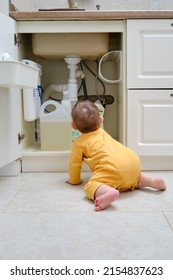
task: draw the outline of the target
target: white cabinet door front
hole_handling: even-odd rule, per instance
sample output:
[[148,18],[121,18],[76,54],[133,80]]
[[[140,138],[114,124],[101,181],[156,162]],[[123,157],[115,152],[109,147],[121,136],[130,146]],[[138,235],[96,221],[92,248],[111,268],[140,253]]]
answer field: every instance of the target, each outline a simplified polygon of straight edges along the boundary
[[150,156],[155,155],[165,156],[169,156],[173,155],[173,127],[172,123],[173,117],[173,90],[129,90],[128,94],[127,135],[127,145],[134,150],[137,154],[142,156],[146,155]]
[[0,88],[0,143],[0,167],[1,167],[21,157],[22,153],[22,149],[21,144],[18,140],[18,133],[21,133],[21,102],[19,89],[14,89]]
[[[21,157],[22,153],[22,149],[21,144],[18,143],[18,133],[21,133],[21,118],[22,114],[21,109],[21,93],[19,89],[5,88],[0,86],[0,167],[1,167],[15,160],[20,157]],[[0,14],[0,55],[6,53],[7,53],[11,56],[13,60],[18,60],[18,47],[14,45],[14,35],[17,29],[16,22],[9,17],[4,15]],[[7,77],[10,73],[6,73]]]
[[166,19],[160,20],[128,20],[127,23],[127,88],[131,89],[134,88],[173,88],[173,20]]

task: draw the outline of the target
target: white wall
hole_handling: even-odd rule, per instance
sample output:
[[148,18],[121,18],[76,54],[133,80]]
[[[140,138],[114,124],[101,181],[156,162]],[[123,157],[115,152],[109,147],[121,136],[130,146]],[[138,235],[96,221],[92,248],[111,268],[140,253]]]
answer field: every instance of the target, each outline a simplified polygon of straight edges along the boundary
[[[101,6],[101,10],[172,10],[173,8],[173,1],[171,0],[138,0],[75,0],[78,4],[78,8],[84,8],[87,10],[96,10],[96,5],[100,5]],[[21,11],[32,11],[40,9],[61,8],[68,8],[68,0],[11,0],[12,3]],[[3,1],[1,0],[0,0],[1,3]]]
[[9,14],[9,0],[0,0],[0,13],[7,15]]

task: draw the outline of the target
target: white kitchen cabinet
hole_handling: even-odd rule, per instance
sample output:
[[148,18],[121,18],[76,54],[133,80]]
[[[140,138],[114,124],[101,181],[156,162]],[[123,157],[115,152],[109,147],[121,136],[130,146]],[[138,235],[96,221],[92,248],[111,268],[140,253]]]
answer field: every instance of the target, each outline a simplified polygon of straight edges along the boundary
[[173,170],[173,128],[171,123],[173,118],[173,32],[173,20],[161,19],[163,20],[149,20],[128,20],[127,23],[127,145],[135,151],[141,158],[143,169],[150,170]]
[[[108,94],[112,94],[116,97],[114,105],[107,108],[105,119],[107,126],[115,133],[114,126],[118,127],[117,139],[126,144],[137,152],[145,163],[145,169],[173,169],[173,133],[171,125],[171,121],[173,117],[173,57],[172,53],[173,47],[173,33],[172,20],[127,20],[127,45],[125,45],[126,39],[125,21],[86,21],[22,21],[16,22],[8,17],[3,17],[5,23],[1,21],[1,26],[7,26],[8,21],[10,25],[9,29],[0,30],[0,35],[5,38],[0,41],[0,52],[9,52],[16,59],[21,59],[25,58],[33,60],[43,66],[42,86],[44,87],[53,81],[58,82],[67,81],[67,74],[62,61],[43,59],[33,54],[31,37],[33,33],[78,33],[82,32],[87,33],[109,33],[110,38],[109,43],[109,51],[116,50],[122,50],[122,80],[118,85],[114,86],[107,85]],[[23,172],[44,171],[67,171],[68,162],[70,151],[41,151],[39,143],[35,141],[35,122],[27,122],[23,120],[20,89],[14,90],[12,95],[11,90],[4,88],[0,88],[0,126],[1,130],[0,137],[0,167],[12,162],[19,158],[21,159]],[[14,34],[18,34],[21,39],[20,46],[14,44]],[[18,141],[18,136],[22,131],[26,136],[20,145]],[[93,95],[93,88],[90,79],[88,83],[89,90]],[[126,65],[127,67],[127,85],[125,81]],[[126,46],[127,48],[127,66],[126,63]],[[158,161],[163,164],[157,165]]]
[[173,156],[173,128],[172,124],[173,116],[173,90],[128,90],[128,96],[127,135],[127,145],[131,148],[136,151],[139,156]]
[[19,61],[20,54],[19,53],[19,43],[17,40],[17,25],[16,21],[12,19],[8,16],[0,14],[0,175],[8,175],[6,174],[14,175],[20,173],[21,170],[20,161],[19,159],[22,157],[22,139],[24,138],[23,129],[22,92],[22,87],[31,88],[36,86],[37,84],[39,70],[36,68],[25,64]]
[[149,20],[128,20],[127,23],[127,85],[127,89],[138,88],[173,88],[173,19],[159,19]]
[[[21,134],[22,128],[22,119],[21,96],[20,89],[0,87],[0,167],[4,166],[21,157],[22,153],[22,146],[19,142],[18,135]],[[4,53],[8,53],[14,60],[18,60],[18,47],[14,43],[14,36],[17,30],[17,25],[15,21],[8,17],[4,15],[0,14],[0,27],[1,25],[0,32],[0,55]]]

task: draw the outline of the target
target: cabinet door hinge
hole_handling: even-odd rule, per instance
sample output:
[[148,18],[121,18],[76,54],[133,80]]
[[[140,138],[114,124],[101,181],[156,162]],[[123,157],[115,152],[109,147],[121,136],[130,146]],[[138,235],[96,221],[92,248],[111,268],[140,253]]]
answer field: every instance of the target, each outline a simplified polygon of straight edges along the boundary
[[17,46],[15,45],[19,46],[21,44],[21,40],[19,36],[17,36],[19,35],[15,33],[14,36],[14,45]]
[[21,142],[25,137],[25,133],[24,135],[21,131],[21,133],[18,133],[18,144],[21,144]]

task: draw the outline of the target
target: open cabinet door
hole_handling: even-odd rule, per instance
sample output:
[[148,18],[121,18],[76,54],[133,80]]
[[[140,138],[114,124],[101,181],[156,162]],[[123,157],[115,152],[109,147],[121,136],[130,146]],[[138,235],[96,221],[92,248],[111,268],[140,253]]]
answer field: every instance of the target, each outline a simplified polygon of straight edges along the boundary
[[[17,88],[2,87],[2,83],[0,86],[0,167],[4,166],[8,164],[21,157],[22,153],[22,149],[20,141],[18,141],[18,136],[21,132],[22,123],[21,119],[22,117],[21,94],[21,90]],[[2,14],[0,14],[0,54],[1,60],[4,53],[8,53],[12,60],[18,60],[18,46],[15,45],[14,40],[14,36],[17,31],[17,26],[16,22],[9,17]],[[5,74],[8,76],[8,73]]]

